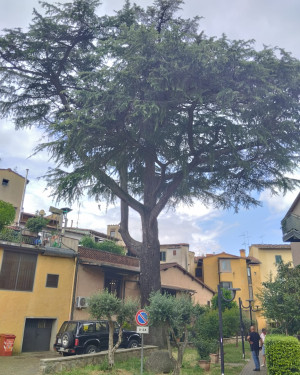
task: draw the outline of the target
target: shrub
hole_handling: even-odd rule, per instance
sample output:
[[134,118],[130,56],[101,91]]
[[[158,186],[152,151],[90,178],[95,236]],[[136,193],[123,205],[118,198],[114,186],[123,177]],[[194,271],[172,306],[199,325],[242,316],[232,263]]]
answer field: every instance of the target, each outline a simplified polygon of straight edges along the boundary
[[268,375],[285,375],[300,374],[300,345],[297,339],[293,337],[289,336],[273,335],[267,335],[265,340],[266,354],[268,370]]
[[105,251],[121,255],[125,255],[125,251],[124,251],[123,247],[117,244],[113,241],[106,240],[102,242],[95,242],[94,239],[89,236],[84,236],[80,241],[80,245],[81,245],[85,247],[103,251]]

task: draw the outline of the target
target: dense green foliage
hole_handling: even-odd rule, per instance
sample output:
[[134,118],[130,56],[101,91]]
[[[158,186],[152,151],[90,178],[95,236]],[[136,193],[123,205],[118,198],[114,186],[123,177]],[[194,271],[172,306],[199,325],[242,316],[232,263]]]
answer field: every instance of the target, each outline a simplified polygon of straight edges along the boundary
[[6,202],[2,200],[0,200],[0,229],[1,231],[4,227],[4,226],[8,225],[12,223],[15,217],[15,212],[16,214],[14,207],[11,203]]
[[267,335],[266,340],[265,338],[266,355],[268,371],[268,375],[285,375],[300,374],[300,343],[296,338],[288,336],[272,335]]
[[277,329],[285,333],[293,334],[300,331],[300,266],[293,267],[289,264],[280,263],[277,267],[277,274],[275,278],[270,277],[268,281],[262,283],[262,288],[259,297],[264,315],[268,319],[277,325]]
[[102,242],[95,242],[95,240],[89,236],[85,236],[80,240],[79,244],[85,247],[113,253],[123,255],[125,255],[125,251],[123,247],[117,244],[113,241],[106,240]]
[[[49,137],[49,141],[37,147],[37,151],[46,149],[58,165],[46,175],[56,198],[72,201],[80,198],[85,192],[97,199],[104,197],[109,200],[121,199],[121,219],[120,232],[129,251],[141,257],[141,282],[142,304],[146,303],[151,291],[160,289],[158,223],[158,216],[166,206],[174,206],[181,202],[192,203],[194,198],[217,207],[239,207],[260,204],[251,193],[268,188],[273,194],[279,189],[287,192],[299,183],[284,176],[297,168],[299,160],[300,130],[299,114],[300,62],[282,50],[265,47],[262,51],[255,51],[252,41],[228,40],[225,35],[218,39],[205,36],[199,29],[198,18],[185,20],[176,14],[182,4],[183,0],[156,0],[153,6],[143,9],[127,2],[122,9],[113,16],[97,16],[98,0],[75,0],[64,4],[55,5],[43,3],[44,15],[34,11],[34,17],[26,33],[19,29],[6,30],[0,41],[1,86],[0,91],[0,115],[13,117],[17,127],[38,126],[43,128]],[[135,241],[130,235],[128,227],[129,207],[141,215],[143,242]]]
[[26,224],[26,228],[30,231],[36,233],[37,233],[43,229],[48,224],[49,220],[41,216],[36,216],[38,217],[34,217],[27,220]]

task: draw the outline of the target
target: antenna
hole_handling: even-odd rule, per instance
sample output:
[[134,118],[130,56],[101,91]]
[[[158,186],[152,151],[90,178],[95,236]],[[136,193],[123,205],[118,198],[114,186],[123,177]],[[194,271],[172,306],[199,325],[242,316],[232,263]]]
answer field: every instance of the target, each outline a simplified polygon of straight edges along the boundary
[[78,212],[77,219],[76,228],[78,228],[79,221],[80,211],[81,203],[80,201],[78,208]]

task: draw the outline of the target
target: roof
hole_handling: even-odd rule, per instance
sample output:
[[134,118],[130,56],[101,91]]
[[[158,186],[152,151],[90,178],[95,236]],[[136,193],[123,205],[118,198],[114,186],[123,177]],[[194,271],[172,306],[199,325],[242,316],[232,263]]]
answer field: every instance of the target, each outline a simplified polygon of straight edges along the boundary
[[252,244],[251,247],[254,246],[260,249],[265,249],[263,250],[270,249],[280,249],[291,250],[291,245],[285,244]]
[[206,254],[206,257],[215,257],[222,258],[222,257],[229,258],[240,259],[244,259],[246,258],[234,255],[224,252],[216,254]]
[[174,290],[178,291],[182,291],[192,293],[196,293],[196,290],[190,289],[179,287],[167,285],[161,285],[161,288],[166,289]]
[[189,244],[187,243],[177,243],[173,244],[162,244],[160,245],[161,247],[168,246],[176,247],[185,246],[189,247]]
[[101,232],[96,231],[91,229],[81,228],[70,227],[66,227],[65,230],[69,232],[79,233],[82,232],[87,232],[99,237],[101,237],[113,239],[110,235],[109,237],[108,235]]
[[288,215],[292,213],[294,209],[298,204],[300,200],[300,191],[297,196],[287,212],[283,219],[284,220]]
[[256,258],[252,256],[249,256],[245,259],[247,260],[249,264],[261,264],[261,262]]
[[168,269],[173,268],[177,268],[192,279],[192,280],[196,282],[210,291],[214,294],[215,294],[214,290],[213,290],[207,285],[200,280],[195,277],[184,268],[180,265],[178,263],[172,262],[174,263],[164,263],[160,264],[160,269],[161,271],[165,271]]
[[24,179],[26,178],[24,177],[18,173],[9,168],[5,169],[0,169],[0,171],[6,171],[11,172],[15,174]]

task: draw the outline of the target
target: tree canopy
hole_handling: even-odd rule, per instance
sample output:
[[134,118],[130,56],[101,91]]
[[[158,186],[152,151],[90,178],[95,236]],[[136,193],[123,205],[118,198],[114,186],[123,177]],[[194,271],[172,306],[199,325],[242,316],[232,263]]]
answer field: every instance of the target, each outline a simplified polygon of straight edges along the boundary
[[[151,291],[160,289],[158,216],[166,206],[175,206],[180,202],[191,203],[194,198],[221,208],[257,205],[258,201],[252,196],[252,192],[269,188],[273,194],[279,189],[286,191],[291,189],[299,182],[285,177],[297,167],[299,160],[300,133],[299,128],[299,61],[283,50],[266,47],[261,51],[256,51],[251,41],[210,38],[200,32],[198,19],[183,19],[176,14],[182,4],[182,0],[155,0],[153,6],[143,9],[126,1],[123,8],[113,16],[100,16],[96,14],[98,0],[76,0],[66,4],[54,5],[43,3],[44,15],[34,11],[34,18],[27,31],[18,29],[6,30],[0,39],[1,82],[0,95],[0,114],[14,117],[17,128],[36,125],[44,129],[48,139],[35,150],[47,149],[57,165],[47,176],[57,198],[72,201],[81,197],[86,192],[96,199],[121,200],[121,218],[120,233],[131,254],[140,256],[142,305],[146,303]],[[142,225],[142,241],[138,242],[129,235],[128,216],[129,207],[140,214]]]
[[259,297],[264,315],[267,319],[276,324],[278,329],[285,333],[292,334],[298,333],[300,330],[300,267],[299,265],[293,268],[290,263],[280,263],[277,267],[277,274],[275,278],[270,277],[268,281],[262,283],[262,288]]

